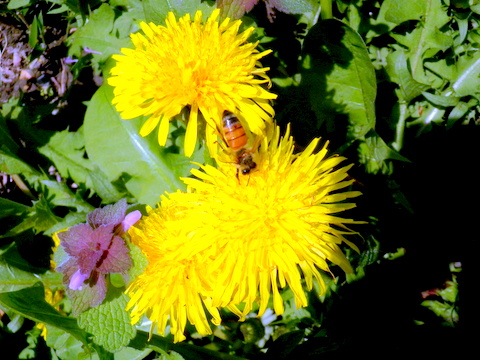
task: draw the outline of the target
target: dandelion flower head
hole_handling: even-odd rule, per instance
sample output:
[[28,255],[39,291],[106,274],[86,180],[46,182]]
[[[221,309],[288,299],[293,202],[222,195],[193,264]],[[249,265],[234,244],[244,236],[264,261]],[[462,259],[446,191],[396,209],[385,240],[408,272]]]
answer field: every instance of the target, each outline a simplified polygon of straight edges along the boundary
[[258,304],[258,317],[264,314],[272,297],[274,311],[278,316],[284,312],[284,306],[279,289],[290,287],[294,294],[297,307],[307,306],[306,290],[311,290],[315,278],[323,291],[326,287],[320,271],[329,272],[329,263],[336,264],[347,273],[353,271],[339,244],[344,242],[356,250],[356,246],[344,237],[354,233],[347,225],[362,222],[340,217],[336,214],[352,208],[356,205],[343,201],[361,194],[356,191],[343,191],[353,183],[347,173],[351,166],[339,166],[346,159],[339,156],[327,157],[326,145],[315,154],[319,139],[314,140],[302,153],[294,154],[294,143],[288,132],[281,138],[279,128],[271,126],[254,156],[257,166],[249,175],[238,175],[236,165],[229,162],[219,162],[217,168],[209,165],[201,166],[201,170],[191,170],[195,178],[186,178],[187,192],[177,192],[163,196],[158,208],[152,209],[147,217],[129,231],[134,243],[140,247],[149,260],[148,270],[130,286],[132,317],[135,322],[144,312],[153,321],[158,320],[159,328],[164,330],[168,316],[175,325],[176,340],[182,339],[186,317],[202,334],[210,333],[203,305],[209,311],[215,324],[221,322],[217,310],[225,307],[243,319]]
[[261,134],[265,127],[265,122],[270,122],[274,112],[269,102],[277,97],[263,87],[271,82],[265,73],[270,69],[261,66],[259,60],[272,51],[258,52],[257,47],[258,43],[251,43],[247,41],[255,28],[249,28],[239,34],[240,20],[231,21],[227,18],[220,22],[218,18],[220,12],[217,8],[206,21],[202,24],[202,11],[197,11],[193,18],[188,14],[177,20],[174,14],[170,12],[167,17],[165,26],[142,22],[140,25],[143,33],[130,34],[134,47],[121,49],[122,55],[112,56],[117,62],[111,73],[108,83],[114,87],[114,98],[113,102],[123,118],[130,119],[143,115],[148,117],[140,130],[142,136],[149,135],[158,125],[158,141],[163,147],[166,143],[169,130],[169,122],[186,108],[190,109],[185,138],[185,154],[190,157],[196,147],[199,113],[210,127],[205,130],[207,144],[211,150],[215,147],[215,134],[211,130],[221,127],[221,118],[224,110],[232,111],[247,120],[247,125],[254,134]]
[[152,322],[151,333],[156,326],[160,332],[164,332],[168,324],[176,342],[185,340],[184,331],[187,320],[194,326],[201,335],[208,335],[212,333],[204,308],[211,314],[212,322],[218,325],[221,320],[217,308],[213,307],[211,298],[207,294],[211,289],[212,285],[209,278],[204,275],[208,273],[209,256],[212,251],[208,235],[212,230],[211,219],[202,223],[191,217],[190,213],[165,197],[157,210],[148,208],[148,214],[136,226],[131,228],[129,232],[131,242],[140,248],[148,260],[148,264],[144,272],[135,279],[126,290],[131,298],[127,306],[127,310],[131,309],[132,323],[137,323],[144,313]]
[[[312,290],[314,277],[324,292],[325,284],[319,270],[330,272],[328,262],[335,264],[348,273],[352,271],[350,264],[339,246],[343,242],[358,251],[357,247],[343,236],[356,233],[348,228],[348,224],[358,224],[363,222],[336,216],[340,212],[353,208],[355,204],[343,201],[360,195],[359,191],[343,191],[355,181],[348,177],[348,171],[352,165],[340,166],[347,159],[339,156],[327,157],[327,144],[315,154],[320,139],[315,139],[302,153],[294,154],[294,143],[288,128],[284,137],[280,137],[279,127],[274,126],[264,139],[254,157],[257,167],[247,175],[238,175],[238,169],[230,162],[219,162],[218,168],[209,165],[201,166],[202,170],[191,170],[198,179],[184,179],[192,193],[196,195],[195,202],[188,198],[192,195],[177,193],[170,197],[200,214],[213,213],[217,223],[215,235],[210,235],[219,251],[210,265],[210,270],[215,278],[215,287],[212,297],[214,306],[227,307],[242,318],[251,311],[254,303],[259,302],[259,317],[263,314],[272,295],[275,314],[280,315],[284,310],[279,288],[290,287],[294,294],[297,308],[308,305],[302,279],[304,279],[307,290]],[[241,303],[246,304],[241,313],[235,306]]]

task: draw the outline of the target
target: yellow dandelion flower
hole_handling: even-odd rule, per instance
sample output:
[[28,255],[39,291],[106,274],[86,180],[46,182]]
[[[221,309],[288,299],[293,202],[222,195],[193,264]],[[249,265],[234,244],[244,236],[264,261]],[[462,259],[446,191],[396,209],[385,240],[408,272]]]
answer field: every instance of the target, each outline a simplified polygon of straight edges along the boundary
[[200,228],[200,222],[193,219],[179,207],[164,198],[160,208],[155,210],[149,209],[149,215],[145,216],[133,227],[129,231],[132,243],[138,246],[143,252],[147,258],[148,264],[144,272],[129,285],[127,292],[131,298],[127,306],[127,310],[131,309],[132,324],[137,323],[144,313],[152,322],[151,333],[156,325],[160,332],[164,332],[168,324],[176,342],[185,340],[184,331],[187,320],[193,325],[201,335],[207,335],[212,333],[204,308],[211,314],[213,323],[219,324],[221,320],[217,309],[212,306],[212,300],[206,294],[212,286],[205,275],[208,269],[209,257],[212,250],[208,235],[211,224],[205,223]]
[[[338,166],[346,159],[339,156],[327,157],[327,144],[319,152],[314,153],[320,139],[315,139],[301,154],[294,154],[294,144],[288,129],[285,137],[281,138],[279,128],[275,126],[263,140],[262,145],[254,156],[257,166],[249,175],[238,175],[237,168],[229,161],[219,162],[219,167],[201,166],[203,171],[191,170],[198,179],[184,179],[191,193],[172,193],[169,199],[199,214],[212,214],[217,225],[209,237],[218,251],[209,266],[209,271],[215,282],[212,295],[213,306],[229,308],[243,318],[251,310],[254,303],[259,302],[259,317],[263,314],[272,295],[275,313],[280,316],[284,310],[279,288],[290,287],[294,294],[297,308],[308,305],[303,284],[311,291],[314,277],[324,290],[325,286],[319,270],[330,272],[328,262],[334,263],[348,273],[352,271],[351,266],[339,246],[343,242],[358,251],[357,247],[343,236],[355,233],[346,226],[364,222],[338,217],[337,213],[353,208],[355,204],[342,202],[347,199],[361,195],[358,191],[339,191],[351,185],[354,180],[349,180],[347,172],[352,166]],[[241,312],[235,306],[241,303],[246,305]]]
[[363,222],[340,217],[335,214],[356,206],[343,201],[361,194],[356,191],[339,191],[351,185],[347,172],[351,166],[339,166],[346,159],[338,156],[327,157],[326,145],[315,154],[319,139],[314,140],[301,154],[293,154],[294,143],[288,131],[282,139],[278,127],[269,127],[254,158],[257,166],[249,175],[239,175],[236,167],[225,154],[225,162],[219,161],[218,168],[207,165],[191,172],[198,178],[187,178],[188,192],[177,192],[163,196],[158,208],[154,209],[129,231],[132,241],[145,253],[149,263],[144,273],[135,280],[127,290],[131,298],[128,307],[134,324],[145,313],[163,332],[169,322],[176,341],[184,340],[183,332],[187,321],[195,325],[200,334],[210,334],[211,330],[204,308],[212,315],[214,324],[220,323],[219,308],[226,307],[243,319],[257,302],[259,306],[258,317],[264,313],[272,296],[276,315],[283,314],[284,306],[279,290],[288,286],[293,290],[297,307],[307,306],[306,290],[312,290],[314,277],[324,290],[325,286],[320,271],[329,272],[329,262],[336,264],[346,272],[351,272],[351,266],[340,248],[342,241],[357,250],[356,246],[343,236],[355,233],[346,226]]
[[191,20],[189,13],[177,20],[171,11],[167,16],[165,26],[141,22],[142,33],[130,34],[135,49],[121,48],[122,55],[112,56],[117,62],[107,82],[114,87],[114,98],[113,102],[123,118],[130,119],[143,115],[148,117],[140,131],[141,136],[146,136],[158,126],[158,143],[164,147],[167,141],[170,120],[181,113],[184,108],[189,108],[190,112],[185,138],[185,154],[191,157],[196,145],[199,112],[211,128],[206,133],[207,143],[212,152],[215,142],[213,130],[221,127],[221,119],[224,109],[234,112],[246,120],[246,124],[253,133],[260,135],[265,127],[265,122],[270,122],[274,112],[269,102],[277,96],[264,89],[263,84],[271,84],[266,74],[269,68],[260,66],[259,60],[272,51],[259,52],[256,48],[259,42],[251,43],[247,40],[255,29],[251,27],[239,34],[240,20],[232,21],[228,18],[219,23],[219,9],[215,9],[206,22],[202,24],[202,14],[199,10]]

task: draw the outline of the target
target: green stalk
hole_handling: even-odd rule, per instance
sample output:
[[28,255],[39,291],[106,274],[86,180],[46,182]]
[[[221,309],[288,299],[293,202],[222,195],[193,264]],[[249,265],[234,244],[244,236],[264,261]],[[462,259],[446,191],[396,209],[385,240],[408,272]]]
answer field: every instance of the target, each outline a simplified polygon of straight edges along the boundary
[[320,0],[321,12],[320,11],[321,17],[321,19],[324,20],[333,18],[332,7],[332,0]]

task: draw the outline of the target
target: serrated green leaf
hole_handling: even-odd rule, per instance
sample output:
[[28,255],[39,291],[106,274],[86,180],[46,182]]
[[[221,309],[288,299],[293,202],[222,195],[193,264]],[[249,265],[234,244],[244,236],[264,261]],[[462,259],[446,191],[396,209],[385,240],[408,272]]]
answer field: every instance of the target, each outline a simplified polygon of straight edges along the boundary
[[48,203],[44,197],[40,196],[39,200],[33,202],[33,206],[29,209],[29,213],[27,217],[24,218],[22,222],[11,229],[5,234],[0,237],[10,237],[21,233],[29,229],[33,229],[37,232],[43,232],[49,229],[62,220],[54,215],[50,208]]
[[400,100],[408,103],[415,98],[420,95],[430,87],[428,85],[422,84],[415,80],[413,78],[408,68],[406,56],[403,50],[399,50],[387,56],[388,65],[385,67],[392,80],[398,84],[400,91],[398,95]]
[[459,321],[458,313],[453,305],[448,303],[443,302],[434,300],[424,300],[421,304],[432,311],[438,316],[442,318],[446,323],[452,326]]
[[78,319],[78,323],[80,327],[94,336],[93,341],[97,344],[102,346],[107,350],[113,352],[117,351],[126,346],[136,335],[136,330],[134,326],[130,324],[130,316],[125,310],[129,297],[122,293],[120,296],[88,310],[79,315]]
[[423,21],[418,23],[414,30],[404,35],[398,34],[391,34],[398,42],[409,49],[409,54],[408,58],[410,65],[413,78],[422,83],[429,83],[428,79],[425,75],[423,65],[426,53],[426,50],[430,52],[427,56],[432,57],[439,51],[444,51],[453,45],[453,38],[439,30],[451,19],[444,10],[441,1],[431,1],[425,2],[410,0],[408,1],[391,1],[397,5],[392,5],[392,9],[399,9],[398,14],[414,14]]
[[391,170],[387,160],[396,160],[408,162],[410,161],[398,153],[398,152],[391,148],[372,130],[367,136],[364,142],[361,143],[358,149],[360,162],[365,165],[368,173],[375,174],[380,171],[385,174],[388,174]]
[[376,94],[376,81],[375,72],[364,43],[360,36],[353,30],[342,22],[335,20],[326,20],[318,23],[310,30],[305,40],[304,47],[305,60],[310,60],[310,64],[305,63],[306,67],[302,76],[302,84],[308,91],[312,108],[320,122],[332,120],[332,114],[345,114],[348,118],[349,124],[347,136],[349,140],[363,138],[375,125],[375,112],[374,105]]
[[[123,120],[116,111],[111,103],[113,95],[111,86],[103,85],[95,94],[90,102],[85,118],[84,129],[85,140],[87,152],[91,160],[102,169],[111,182],[126,174],[130,177],[125,186],[138,202],[152,206],[159,201],[159,196],[166,191],[173,191],[186,188],[184,183],[179,180],[179,174],[187,176],[191,167],[190,160],[181,155],[175,154],[170,154],[158,145],[155,134],[151,137],[143,138],[137,133],[142,119],[130,120]],[[178,161],[172,161],[172,156],[176,157]]]
[[95,62],[104,62],[113,54],[118,53],[120,48],[125,47],[131,44],[129,38],[118,39],[113,33],[113,26],[115,17],[115,13],[112,7],[108,4],[104,3],[90,15],[87,23],[70,36],[71,42],[69,49],[69,56],[75,55],[80,58],[85,48],[93,51],[92,55]]
[[93,166],[89,160],[90,159],[85,158],[84,139],[81,130],[74,132],[70,132],[66,130],[54,134],[50,139],[48,143],[38,149],[40,153],[46,156],[54,163],[57,170],[62,176],[64,178],[70,178],[78,184],[86,184],[89,174],[89,172],[93,170]]
[[72,193],[72,191],[65,183],[51,180],[47,175],[36,170],[28,164],[11,153],[0,150],[0,171],[10,175],[19,175],[40,193],[43,193],[49,202],[55,205],[72,207],[81,212],[90,211],[94,208],[80,197]]

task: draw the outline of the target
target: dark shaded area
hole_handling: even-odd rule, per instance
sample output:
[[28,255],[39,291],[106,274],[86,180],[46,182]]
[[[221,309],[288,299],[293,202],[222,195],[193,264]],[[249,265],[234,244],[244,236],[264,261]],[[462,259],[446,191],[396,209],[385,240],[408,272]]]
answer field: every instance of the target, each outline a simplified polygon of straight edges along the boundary
[[[380,236],[381,253],[394,251],[398,248],[405,248],[406,254],[400,259],[372,264],[366,268],[366,276],[360,281],[341,287],[337,298],[331,300],[332,305],[323,324],[328,333],[326,338],[312,338],[298,348],[311,359],[321,354],[323,360],[340,356],[395,357],[414,355],[435,358],[450,358],[470,354],[475,345],[474,330],[478,324],[477,295],[478,270],[474,268],[478,254],[478,237],[475,227],[478,215],[476,208],[480,198],[477,188],[477,165],[480,154],[480,128],[472,124],[447,131],[444,127],[436,126],[429,132],[417,138],[411,130],[411,138],[406,140],[405,154],[413,163],[397,166],[394,175],[415,212],[411,214],[394,205],[391,198],[385,197],[387,181],[371,176],[362,177],[365,196],[359,206],[367,209],[367,213],[380,218],[375,232]],[[419,305],[423,300],[420,292],[443,286],[451,277],[448,266],[450,262],[461,262],[463,271],[458,275],[460,322],[454,327],[447,327],[429,310]],[[416,325],[415,320],[424,321],[425,325]]]

